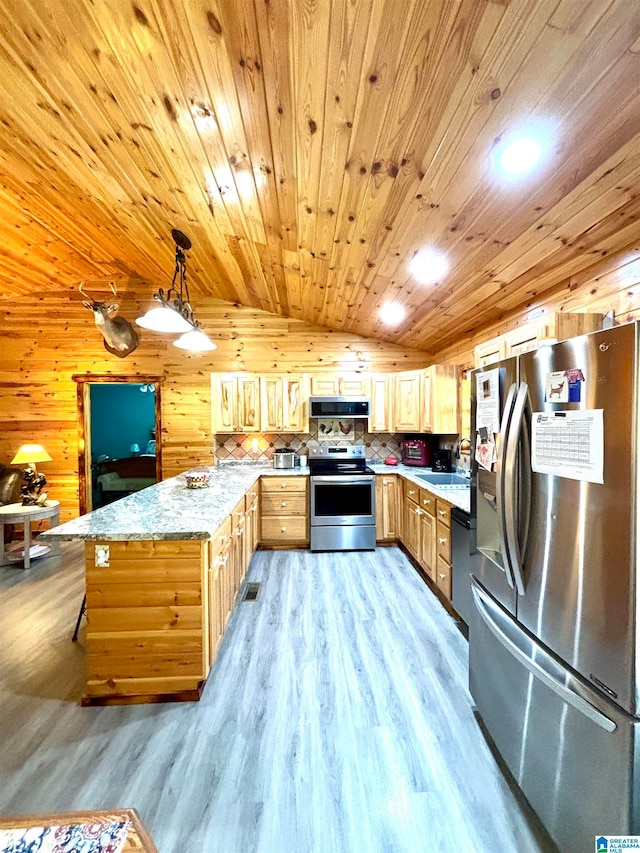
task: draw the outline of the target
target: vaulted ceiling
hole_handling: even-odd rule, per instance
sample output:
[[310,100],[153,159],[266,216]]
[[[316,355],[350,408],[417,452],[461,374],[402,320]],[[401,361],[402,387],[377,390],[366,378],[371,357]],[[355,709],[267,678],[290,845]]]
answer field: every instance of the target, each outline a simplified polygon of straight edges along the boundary
[[[0,299],[59,289],[75,290],[81,281],[113,277],[123,287],[149,292],[170,282],[175,251],[170,229],[180,228],[193,242],[186,258],[192,302],[205,295],[431,351],[491,322],[499,313],[520,308],[605,256],[621,254],[640,240],[640,0],[131,0],[0,0]],[[533,129],[544,134],[542,162],[519,181],[500,173],[494,159],[504,141]],[[418,284],[407,265],[422,247],[437,248],[446,258],[449,270],[433,285]],[[379,308],[391,300],[408,308],[408,319],[394,330],[381,323]]]

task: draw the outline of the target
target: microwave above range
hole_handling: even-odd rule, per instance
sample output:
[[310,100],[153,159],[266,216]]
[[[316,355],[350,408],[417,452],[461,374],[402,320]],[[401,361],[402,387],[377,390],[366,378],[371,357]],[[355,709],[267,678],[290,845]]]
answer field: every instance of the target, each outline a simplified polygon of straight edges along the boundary
[[369,402],[368,398],[323,397],[309,397],[309,416],[312,418],[345,418],[368,419],[370,411]]

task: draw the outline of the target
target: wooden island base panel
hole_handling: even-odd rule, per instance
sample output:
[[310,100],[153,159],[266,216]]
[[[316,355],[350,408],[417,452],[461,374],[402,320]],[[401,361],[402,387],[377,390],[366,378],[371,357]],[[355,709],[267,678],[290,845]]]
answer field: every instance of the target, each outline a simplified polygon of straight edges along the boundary
[[[82,705],[142,703],[198,700],[209,672],[207,606],[208,541],[171,541],[85,542],[85,559],[87,586],[87,683]],[[96,549],[109,548],[109,566],[96,566]]]

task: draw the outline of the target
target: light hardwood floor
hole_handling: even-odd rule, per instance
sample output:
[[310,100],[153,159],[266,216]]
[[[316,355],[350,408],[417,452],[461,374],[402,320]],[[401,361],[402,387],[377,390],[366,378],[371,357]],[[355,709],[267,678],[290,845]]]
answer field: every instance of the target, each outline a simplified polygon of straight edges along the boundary
[[200,703],[84,708],[77,705],[83,686],[84,628],[76,645],[70,639],[83,591],[82,548],[75,543],[63,546],[63,555],[33,562],[31,570],[0,569],[1,719],[0,814],[136,807],[162,853],[412,853],[437,850],[441,853],[536,853],[553,849],[534,817],[506,783],[478,727],[467,690],[467,645],[454,624],[397,548],[351,554],[313,554],[303,551],[257,552],[247,579],[263,582],[258,601],[238,603]]

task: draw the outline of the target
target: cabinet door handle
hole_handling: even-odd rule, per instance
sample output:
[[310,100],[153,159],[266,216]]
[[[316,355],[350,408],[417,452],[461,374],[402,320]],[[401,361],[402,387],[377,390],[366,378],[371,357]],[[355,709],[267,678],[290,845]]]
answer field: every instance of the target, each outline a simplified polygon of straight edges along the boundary
[[414,513],[419,516],[422,514],[422,510],[419,508],[415,508]]
[[413,495],[416,494],[415,490],[409,490],[408,493],[409,495]]
[[443,580],[446,578],[446,575],[441,573],[439,573],[439,578]]
[[441,544],[445,544],[447,540],[444,538],[440,538],[439,536],[438,541]]
[[438,513],[441,517],[445,517],[446,515],[446,511],[440,510],[439,509]]

